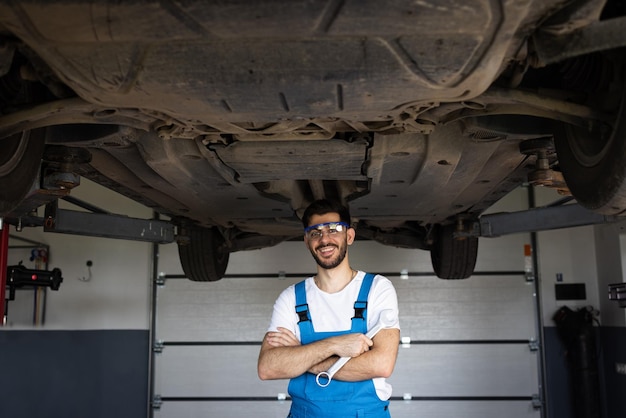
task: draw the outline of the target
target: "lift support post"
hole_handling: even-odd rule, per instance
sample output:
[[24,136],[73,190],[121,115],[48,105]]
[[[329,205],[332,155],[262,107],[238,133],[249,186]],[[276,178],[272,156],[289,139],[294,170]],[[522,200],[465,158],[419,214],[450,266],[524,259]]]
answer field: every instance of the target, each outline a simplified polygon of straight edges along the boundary
[[5,310],[6,302],[7,267],[8,259],[9,225],[4,223],[3,218],[0,218],[0,326],[4,325]]

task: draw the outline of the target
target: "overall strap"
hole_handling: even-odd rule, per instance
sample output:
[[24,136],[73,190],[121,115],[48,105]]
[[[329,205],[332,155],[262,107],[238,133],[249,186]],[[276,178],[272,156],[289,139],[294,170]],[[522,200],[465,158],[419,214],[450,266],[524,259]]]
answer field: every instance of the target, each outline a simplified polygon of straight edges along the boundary
[[352,319],[352,326],[351,331],[365,333],[367,332],[367,304],[368,297],[375,275],[371,273],[366,273],[364,278],[358,295],[357,300],[354,304],[355,315]]
[[305,281],[303,280],[295,285],[296,303],[295,309],[299,319],[298,325],[300,329],[301,339],[303,341],[309,340],[309,337],[313,335],[314,331],[310,315],[306,296]]

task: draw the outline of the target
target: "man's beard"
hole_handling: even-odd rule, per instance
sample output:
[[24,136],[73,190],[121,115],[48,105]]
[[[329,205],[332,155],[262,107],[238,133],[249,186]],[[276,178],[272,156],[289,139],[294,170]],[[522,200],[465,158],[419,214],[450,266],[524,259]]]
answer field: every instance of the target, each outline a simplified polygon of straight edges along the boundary
[[[338,246],[333,244],[325,245],[320,245],[310,251],[317,264],[321,267],[327,269],[332,269],[338,266],[345,259],[347,251],[347,245],[345,242]],[[339,252],[335,259],[321,259],[316,252],[316,248],[317,249],[324,246],[330,246],[328,245],[338,248]]]

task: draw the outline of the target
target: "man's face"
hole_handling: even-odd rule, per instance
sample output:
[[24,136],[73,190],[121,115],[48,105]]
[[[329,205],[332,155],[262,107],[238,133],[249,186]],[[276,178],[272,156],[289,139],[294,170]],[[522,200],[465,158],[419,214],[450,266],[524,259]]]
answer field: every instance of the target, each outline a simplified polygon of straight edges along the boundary
[[[332,234],[328,233],[328,228],[322,228],[322,236],[316,239],[305,236],[305,242],[314,259],[320,267],[327,269],[332,269],[340,265],[346,257],[348,245],[351,245],[354,239],[354,230],[346,227],[343,231]],[[332,222],[340,222],[339,214],[335,213],[330,213],[322,215],[313,215],[310,220],[309,226]]]

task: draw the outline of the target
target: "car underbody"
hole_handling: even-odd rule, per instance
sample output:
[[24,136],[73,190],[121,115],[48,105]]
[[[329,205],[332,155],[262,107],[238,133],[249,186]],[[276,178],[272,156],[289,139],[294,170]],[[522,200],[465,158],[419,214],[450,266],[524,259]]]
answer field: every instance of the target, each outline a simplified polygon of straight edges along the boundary
[[588,0],[511,1],[461,0],[380,3],[375,1],[269,1],[182,2],[141,0],[132,2],[28,1],[0,5],[0,152],[0,216],[15,220],[75,186],[81,176],[117,191],[171,218],[179,227],[179,245],[183,267],[192,280],[218,280],[224,273],[230,252],[260,248],[303,236],[299,217],[311,200],[333,198],[350,205],[358,237],[400,247],[430,250],[436,274],[447,279],[469,277],[476,259],[477,239],[456,239],[463,228],[506,194],[525,182],[573,194],[583,207],[614,216],[626,210],[623,116],[626,12],[620,1]]

